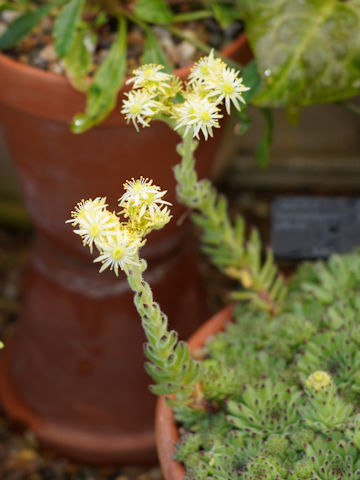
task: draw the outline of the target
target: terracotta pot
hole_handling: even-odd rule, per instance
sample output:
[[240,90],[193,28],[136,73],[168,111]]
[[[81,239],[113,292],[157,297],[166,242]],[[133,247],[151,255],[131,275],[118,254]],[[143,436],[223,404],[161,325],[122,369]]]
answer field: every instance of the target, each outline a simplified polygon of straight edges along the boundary
[[[175,446],[179,439],[178,428],[171,408],[167,405],[164,397],[159,397],[157,402],[155,422],[156,445],[163,475],[166,480],[184,480],[185,476],[185,470],[183,466],[173,459],[175,451]],[[233,306],[229,306],[215,315],[209,320],[192,335],[188,342],[191,352],[203,346],[207,339],[224,329],[225,325],[232,320]]]
[[[25,204],[35,228],[35,239],[21,313],[14,337],[7,347],[0,372],[0,391],[4,407],[10,416],[32,428],[43,442],[72,457],[90,462],[151,462],[155,457],[152,417],[154,398],[148,391],[149,380],[144,372],[141,346],[144,338],[125,278],[117,279],[109,272],[99,275],[96,266],[91,264],[89,253],[65,222],[72,208],[80,199],[107,195],[110,208],[116,209],[124,180],[142,175],[153,179],[155,183],[168,190],[167,200],[174,204],[172,211],[174,218],[167,228],[151,235],[142,253],[149,263],[147,276],[153,288],[155,297],[169,317],[171,326],[186,336],[200,323],[203,311],[193,252],[188,239],[188,224],[179,222],[185,211],[175,202],[175,184],[171,167],[180,161],[174,149],[179,138],[159,121],[137,133],[133,127],[126,125],[119,111],[123,92],[114,111],[103,124],[81,135],[73,135],[68,128],[74,114],[84,110],[85,96],[74,90],[64,77],[19,64],[0,54],[0,119],[11,155],[15,163]],[[208,174],[220,136],[218,130],[213,140],[202,144],[198,151],[198,172],[201,177]],[[251,55],[244,36],[223,52],[244,63]],[[189,67],[175,72],[184,79],[189,72]]]

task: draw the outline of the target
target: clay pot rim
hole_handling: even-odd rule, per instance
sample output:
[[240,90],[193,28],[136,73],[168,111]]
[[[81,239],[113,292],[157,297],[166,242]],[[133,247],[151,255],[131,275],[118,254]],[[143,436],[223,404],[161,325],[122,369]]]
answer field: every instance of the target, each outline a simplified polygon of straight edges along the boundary
[[[50,81],[59,85],[70,84],[65,74],[58,74],[29,65],[17,61],[0,51],[0,65],[3,64],[12,69],[17,70],[23,74],[38,77],[39,80],[44,81]],[[227,57],[231,57],[237,50],[245,45],[247,41],[246,33],[242,33],[236,38],[230,44],[221,50],[221,54]],[[174,73],[182,79],[185,79],[188,75],[193,64],[175,69]],[[129,87],[123,86],[120,91],[129,89]],[[130,77],[126,77],[125,82],[128,78]],[[80,90],[79,93],[83,93]]]
[[[86,99],[86,94],[72,87],[66,76],[39,69],[35,67],[23,64],[0,52],[0,73],[2,80],[2,87],[0,91],[0,102],[7,106],[24,112],[36,117],[45,118],[52,121],[68,124],[77,113],[85,111]],[[116,105],[104,121],[98,126],[99,128],[116,127],[127,124],[125,120],[119,113],[124,93],[130,89],[129,85],[124,84],[118,93]],[[226,57],[237,59],[242,57],[250,59],[246,34],[242,33],[221,52]],[[174,73],[184,80],[190,72],[192,65],[180,69],[176,69]]]
[[[184,480],[185,476],[185,470],[183,466],[173,459],[175,449],[175,445],[179,439],[178,429],[174,417],[172,409],[166,403],[164,397],[159,397],[156,408],[155,425],[155,433],[157,450],[160,463],[165,480]],[[188,342],[191,351],[203,346],[207,339],[211,336],[223,330],[227,323],[231,321],[233,314],[234,305],[225,308],[213,316],[191,336]]]

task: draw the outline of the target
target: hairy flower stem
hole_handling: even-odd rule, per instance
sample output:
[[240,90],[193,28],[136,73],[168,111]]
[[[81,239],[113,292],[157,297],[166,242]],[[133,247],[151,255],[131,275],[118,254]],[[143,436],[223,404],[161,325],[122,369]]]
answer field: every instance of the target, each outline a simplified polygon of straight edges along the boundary
[[186,343],[178,341],[177,332],[168,330],[168,321],[166,316],[161,310],[159,305],[154,300],[150,286],[143,278],[143,274],[147,267],[146,261],[141,259],[138,264],[133,266],[127,275],[130,288],[135,292],[134,301],[137,310],[141,318],[143,328],[148,342],[145,346],[145,353],[150,362],[145,367],[157,384],[151,387],[153,392],[160,395],[175,395],[177,404],[190,404],[194,402],[194,396],[197,395],[198,389],[196,382],[198,375],[198,363],[190,357],[189,349]]
[[261,260],[261,246],[257,231],[253,231],[248,242],[244,240],[245,230],[244,221],[240,216],[232,226],[228,213],[228,206],[225,197],[219,195],[208,180],[198,180],[195,165],[194,152],[198,145],[189,134],[183,136],[183,140],[178,146],[178,152],[182,158],[181,163],[175,167],[175,177],[177,181],[177,193],[180,201],[196,212],[193,216],[194,222],[203,228],[203,249],[208,254],[215,265],[230,276],[239,280],[247,292],[237,294],[251,300],[272,314],[274,314],[278,307],[276,299],[280,304],[285,293],[285,288],[282,278],[277,275],[277,270],[272,256],[269,252],[263,267]]
[[[190,134],[183,138],[183,142],[178,145],[178,152],[182,157],[181,163],[175,167],[175,177],[177,181],[177,194],[180,201],[190,208],[197,210],[208,223],[211,229],[217,232],[219,239],[231,254],[233,258],[232,264],[243,268],[243,246],[238,243],[234,237],[230,221],[227,214],[220,215],[215,205],[220,202],[227,208],[227,200],[222,196],[218,195],[208,179],[198,180],[197,174],[195,170],[195,159],[193,154],[197,147],[197,143],[192,138]],[[215,262],[221,268],[223,265],[219,264]]]

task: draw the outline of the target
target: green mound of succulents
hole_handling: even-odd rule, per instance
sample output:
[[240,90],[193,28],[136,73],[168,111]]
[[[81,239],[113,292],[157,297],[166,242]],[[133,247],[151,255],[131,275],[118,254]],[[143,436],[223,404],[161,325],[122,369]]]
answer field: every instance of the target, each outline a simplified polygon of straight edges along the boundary
[[186,465],[186,479],[289,480],[332,480],[360,478],[360,416],[357,412],[360,404],[360,251],[343,257],[333,256],[328,262],[305,263],[291,279],[281,313],[272,316],[252,303],[241,303],[235,308],[234,321],[206,344],[200,374],[204,384],[203,392],[208,405],[207,412],[181,407],[176,407],[176,417],[187,428],[177,447],[175,458]]

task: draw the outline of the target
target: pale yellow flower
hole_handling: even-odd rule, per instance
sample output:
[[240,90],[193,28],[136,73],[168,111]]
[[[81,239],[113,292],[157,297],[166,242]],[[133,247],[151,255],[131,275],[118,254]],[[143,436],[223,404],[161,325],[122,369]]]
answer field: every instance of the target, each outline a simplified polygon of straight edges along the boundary
[[119,200],[119,206],[124,208],[123,212],[128,216],[134,214],[139,218],[140,218],[147,214],[152,219],[161,211],[159,206],[166,205],[172,205],[161,198],[168,192],[165,190],[161,192],[160,187],[153,184],[153,181],[146,178],[141,177],[137,179],[128,180],[124,185],[125,192]]
[[66,221],[66,223],[70,223],[74,226],[79,224],[80,220],[85,218],[86,212],[90,212],[103,209],[107,207],[106,201],[106,197],[98,197],[93,200],[93,199],[83,200],[76,205],[75,209],[71,213],[72,218]]
[[323,371],[316,371],[308,377],[305,383],[306,388],[315,392],[318,392],[325,389],[333,384],[332,378],[327,372]]
[[141,238],[128,231],[127,229],[121,227],[116,230],[115,234],[109,236],[102,244],[101,254],[93,262],[101,262],[102,265],[99,271],[102,272],[109,267],[114,272],[117,277],[120,269],[128,273],[132,266],[139,266],[138,250],[143,244]]
[[203,97],[195,92],[188,94],[184,102],[174,106],[174,115],[176,122],[175,130],[185,127],[184,136],[191,132],[193,137],[199,138],[200,130],[203,134],[206,141],[209,135],[213,136],[212,128],[220,128],[218,120],[223,117],[222,116],[219,109],[216,104],[207,97]]
[[169,99],[173,98],[174,97],[179,93],[183,91],[183,85],[179,77],[175,76],[176,75],[171,75],[168,82],[167,83],[164,87],[164,96],[165,96],[163,100],[165,102]]
[[149,227],[156,230],[163,228],[170,220],[172,217],[169,208],[165,206],[165,207],[161,208],[157,208],[155,212],[150,219],[151,221]]
[[219,58],[214,58],[214,50],[212,49],[209,55],[200,59],[193,67],[189,76],[189,83],[190,85],[196,82],[205,82],[211,77],[219,75],[222,71],[226,64]]
[[246,103],[242,95],[245,91],[249,90],[249,88],[244,86],[242,82],[242,78],[238,78],[238,72],[233,69],[227,68],[225,67],[219,75],[209,77],[204,83],[204,87],[208,92],[208,97],[214,100],[216,96],[216,102],[221,102],[225,99],[225,105],[227,113],[230,114],[230,101],[238,111],[241,108],[239,102]]
[[143,127],[147,127],[154,116],[158,113],[162,106],[162,105],[153,98],[151,91],[144,89],[146,90],[134,90],[124,94],[128,97],[123,102],[123,106],[121,113],[125,114],[125,118],[128,123],[130,119],[138,132],[138,122]]
[[171,75],[161,71],[161,70],[165,69],[163,65],[151,64],[145,64],[138,68],[133,71],[133,76],[125,83],[133,83],[133,89],[143,88],[156,87],[161,90],[167,87],[171,78]]
[[78,229],[74,230],[75,233],[81,236],[84,245],[88,245],[92,253],[93,250],[93,245],[100,249],[105,238],[114,233],[114,232],[120,223],[118,217],[104,208],[97,208],[93,209],[84,207],[80,211],[77,217],[77,221]]

